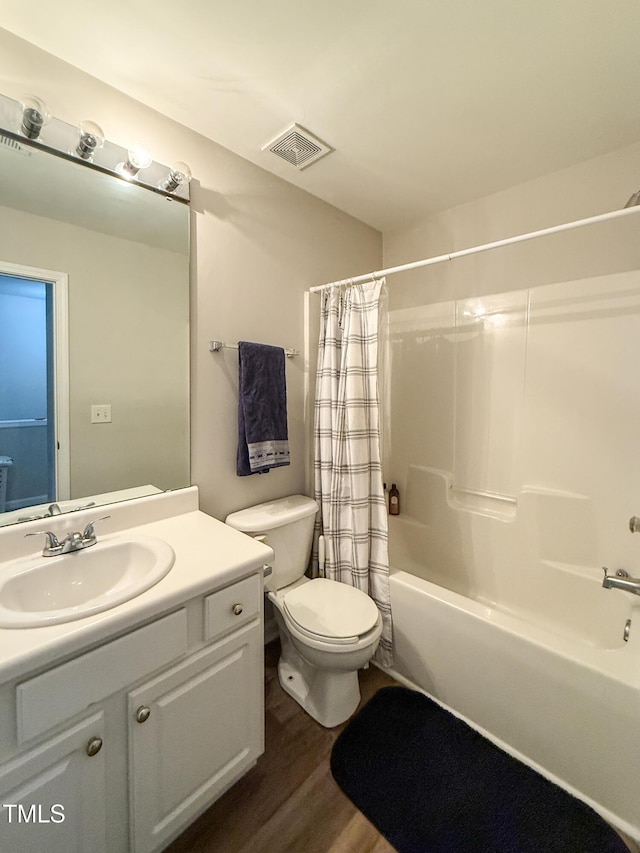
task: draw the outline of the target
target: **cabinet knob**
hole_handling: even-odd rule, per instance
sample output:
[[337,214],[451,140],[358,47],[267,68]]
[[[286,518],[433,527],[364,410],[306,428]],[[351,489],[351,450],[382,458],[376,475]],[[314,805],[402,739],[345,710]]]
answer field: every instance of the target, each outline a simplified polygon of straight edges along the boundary
[[234,615],[238,616],[243,613],[243,608],[242,604],[238,603],[237,603],[232,606],[232,611]]
[[144,723],[149,717],[151,712],[149,707],[143,705],[138,708],[135,715],[136,721],[139,723]]
[[88,742],[86,748],[86,752],[89,757],[93,757],[101,750],[103,743],[102,739],[98,737],[92,737]]

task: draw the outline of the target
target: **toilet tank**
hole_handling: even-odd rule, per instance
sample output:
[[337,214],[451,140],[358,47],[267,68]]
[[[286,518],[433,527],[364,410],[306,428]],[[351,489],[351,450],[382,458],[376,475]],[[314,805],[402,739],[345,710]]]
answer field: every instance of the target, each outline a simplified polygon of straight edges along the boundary
[[273,591],[285,587],[302,577],[306,571],[311,551],[315,518],[319,508],[315,500],[303,495],[295,495],[260,504],[231,514],[224,521],[229,525],[251,536],[265,536],[265,542],[274,550],[273,573],[265,579],[265,589]]

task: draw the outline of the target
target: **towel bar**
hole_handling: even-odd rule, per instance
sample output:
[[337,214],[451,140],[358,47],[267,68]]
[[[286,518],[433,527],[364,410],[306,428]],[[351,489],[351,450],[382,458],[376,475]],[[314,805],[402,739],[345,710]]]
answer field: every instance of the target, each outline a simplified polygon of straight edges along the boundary
[[[238,350],[238,344],[227,344],[223,341],[217,340],[211,340],[209,343],[209,350],[212,352],[217,352],[224,348]],[[292,358],[300,355],[300,351],[292,348],[284,348],[284,351],[287,358]]]

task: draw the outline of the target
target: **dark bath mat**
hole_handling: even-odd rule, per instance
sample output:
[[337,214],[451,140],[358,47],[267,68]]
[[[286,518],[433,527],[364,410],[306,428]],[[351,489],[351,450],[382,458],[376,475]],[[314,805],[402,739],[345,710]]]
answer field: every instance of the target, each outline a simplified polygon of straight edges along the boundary
[[377,692],[337,738],[331,757],[331,772],[342,790],[400,853],[629,853],[628,848],[615,832],[592,809],[506,753],[423,694],[403,687],[386,687]]

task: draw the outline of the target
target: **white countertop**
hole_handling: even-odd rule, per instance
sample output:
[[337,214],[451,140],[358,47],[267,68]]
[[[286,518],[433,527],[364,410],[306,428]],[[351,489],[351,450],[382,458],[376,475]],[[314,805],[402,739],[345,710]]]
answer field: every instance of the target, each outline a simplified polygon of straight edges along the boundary
[[[4,682],[121,633],[196,596],[228,585],[246,576],[273,559],[273,551],[268,547],[197,510],[197,489],[193,488],[173,492],[47,519],[46,527],[57,534],[81,528],[90,520],[109,514],[110,519],[95,526],[97,535],[117,534],[154,536],[171,544],[176,556],[174,565],[167,575],[149,590],[115,608],[75,621],[43,627],[31,628],[0,629],[0,682]],[[0,577],[12,559],[30,553],[37,554],[42,546],[37,538],[24,540],[24,534],[44,527],[41,520],[0,530]]]

